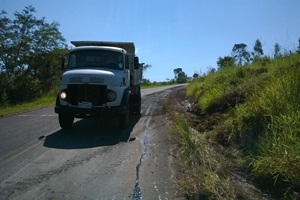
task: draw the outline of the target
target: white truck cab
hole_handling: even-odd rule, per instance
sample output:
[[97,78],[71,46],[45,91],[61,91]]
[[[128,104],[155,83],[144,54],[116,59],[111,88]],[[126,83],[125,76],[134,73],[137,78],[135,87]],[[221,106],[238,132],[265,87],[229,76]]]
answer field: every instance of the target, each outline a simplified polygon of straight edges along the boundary
[[92,41],[74,41],[70,42],[76,47],[69,51],[67,66],[67,70],[63,73],[60,88],[57,96],[55,110],[59,117],[59,122],[62,129],[67,129],[71,128],[75,117],[77,118],[94,117],[105,114],[112,115],[117,115],[119,118],[119,123],[123,129],[128,126],[129,116],[129,112],[140,113],[141,105],[141,100],[140,85],[142,78],[142,66],[139,62],[138,58],[135,54],[135,48],[133,43],[129,42],[114,42]]

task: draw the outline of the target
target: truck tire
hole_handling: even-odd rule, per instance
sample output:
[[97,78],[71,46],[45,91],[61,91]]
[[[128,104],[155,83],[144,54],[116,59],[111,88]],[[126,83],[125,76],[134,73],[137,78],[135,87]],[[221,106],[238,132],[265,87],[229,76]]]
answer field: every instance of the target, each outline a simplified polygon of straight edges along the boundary
[[141,110],[141,91],[139,87],[138,98],[137,96],[138,100],[138,104],[136,108],[136,114],[140,114]]
[[120,128],[124,130],[125,129],[128,127],[129,123],[129,115],[130,113],[129,108],[130,110],[129,105],[129,95],[127,95],[127,98],[126,96],[123,103],[125,103],[122,105],[126,105],[127,109],[125,113],[119,115],[119,124]]
[[74,119],[74,116],[72,115],[62,114],[60,114],[58,115],[59,119],[59,123],[62,129],[64,130],[71,129]]
[[141,110],[141,92],[139,87],[138,95],[136,95],[135,99],[136,97],[136,102],[137,102],[134,106],[134,113],[136,114],[140,114]]
[[139,87],[138,94],[132,95],[130,95],[130,113],[140,114],[141,110],[141,92]]

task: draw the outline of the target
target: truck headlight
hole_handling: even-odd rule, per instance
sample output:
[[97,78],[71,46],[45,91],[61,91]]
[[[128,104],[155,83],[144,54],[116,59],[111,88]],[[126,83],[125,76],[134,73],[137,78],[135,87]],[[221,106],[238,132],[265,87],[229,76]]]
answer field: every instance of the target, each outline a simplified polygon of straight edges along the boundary
[[65,101],[67,99],[67,95],[66,91],[62,91],[60,94],[60,96],[61,100]]
[[117,93],[113,91],[109,91],[108,96],[107,94],[107,98],[108,102],[111,102],[116,100],[117,98]]

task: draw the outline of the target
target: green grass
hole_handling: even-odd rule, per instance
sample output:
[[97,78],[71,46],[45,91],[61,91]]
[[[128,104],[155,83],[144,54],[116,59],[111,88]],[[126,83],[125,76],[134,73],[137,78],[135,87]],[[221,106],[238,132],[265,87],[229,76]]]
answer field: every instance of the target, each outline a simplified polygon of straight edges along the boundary
[[300,116],[300,62],[291,62],[291,60],[282,60],[279,64],[279,69],[274,70],[269,80],[262,90],[256,94],[254,98],[256,98],[258,110],[265,115],[264,119],[265,125],[265,130],[259,137],[257,148],[259,152],[257,156],[253,158],[253,175],[261,177],[267,177],[271,176],[275,183],[280,179],[282,181],[288,183],[289,187],[295,189],[300,189],[300,122],[299,124]]
[[187,89],[187,94],[192,97],[197,101],[199,105],[205,113],[215,112],[217,110],[222,110],[230,108],[228,107],[233,107],[237,104],[243,102],[249,93],[253,91],[255,84],[261,80],[253,78],[254,74],[259,73],[263,73],[266,71],[265,67],[254,67],[250,68],[240,67],[228,67],[220,72],[213,73],[197,81],[192,82]]
[[[232,148],[244,155],[241,159],[246,172],[255,179],[258,183],[267,181],[269,191],[281,189],[272,194],[277,198],[290,198],[295,194],[300,191],[300,90],[300,54],[296,54],[273,60],[262,60],[245,67],[229,67],[208,75],[190,83],[187,88],[187,95],[192,98],[197,102],[201,110],[201,116],[208,116],[219,113],[226,116],[216,124],[213,128],[206,126],[206,129],[201,128],[201,134],[205,134],[206,138],[221,145],[225,148]],[[195,140],[191,143],[201,149],[200,142]],[[193,154],[183,156],[186,160]],[[203,119],[202,124],[206,123],[207,119]]]
[[56,94],[55,96],[54,92],[50,92],[50,93],[36,100],[31,102],[23,103],[12,106],[5,107],[0,109],[0,117],[5,117],[14,115],[41,108],[50,106],[54,106],[55,104]]

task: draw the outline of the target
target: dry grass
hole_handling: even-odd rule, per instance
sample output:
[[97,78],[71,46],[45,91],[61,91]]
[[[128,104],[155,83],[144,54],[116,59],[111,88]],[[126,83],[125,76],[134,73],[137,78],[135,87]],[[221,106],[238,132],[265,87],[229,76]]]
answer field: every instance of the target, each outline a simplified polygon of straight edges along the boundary
[[[190,127],[188,119],[191,118],[180,114],[175,114],[173,120],[173,124],[170,130],[171,139],[178,144],[178,166],[181,172],[178,178],[178,183],[180,187],[179,195],[189,199],[268,199],[265,194],[264,194],[243,177],[241,167],[245,165],[244,160],[240,159],[241,157],[240,151],[231,147],[224,147],[215,142],[215,135],[210,131],[201,133]],[[223,124],[221,120],[219,125]]]

